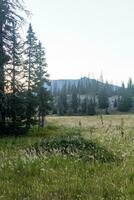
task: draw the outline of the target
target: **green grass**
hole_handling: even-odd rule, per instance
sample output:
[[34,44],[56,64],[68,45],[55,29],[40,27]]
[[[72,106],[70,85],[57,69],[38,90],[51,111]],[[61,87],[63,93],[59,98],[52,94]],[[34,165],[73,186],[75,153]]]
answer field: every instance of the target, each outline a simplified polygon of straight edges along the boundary
[[[27,137],[12,138],[0,138],[0,200],[81,200],[134,200],[134,128],[133,123],[134,119],[133,115],[116,116],[104,116],[104,125],[101,124],[99,116],[91,117],[47,117],[48,124],[44,130],[39,130],[35,127],[30,130]],[[124,118],[124,136],[121,135],[121,118]],[[79,126],[79,121],[81,121],[82,127]]]

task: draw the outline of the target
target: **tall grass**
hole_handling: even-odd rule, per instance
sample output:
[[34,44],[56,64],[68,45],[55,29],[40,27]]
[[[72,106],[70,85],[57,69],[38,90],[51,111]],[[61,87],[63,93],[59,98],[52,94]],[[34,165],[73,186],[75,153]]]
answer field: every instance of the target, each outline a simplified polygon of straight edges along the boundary
[[[134,200],[134,194],[134,133],[133,122],[134,118],[131,114],[126,116],[103,116],[104,125],[100,126],[100,119],[96,117],[67,117],[59,118],[54,117],[48,118],[48,126],[43,130],[38,130],[36,127],[32,128],[27,137],[11,138],[0,138],[0,199],[5,200],[86,200]],[[120,158],[111,161],[107,160],[103,163],[97,156],[92,159],[86,159],[91,156],[91,150],[93,155],[99,152],[105,158],[110,155],[115,158]],[[124,119],[123,129],[125,133],[125,137],[122,137],[120,129],[121,125],[121,118]],[[81,128],[79,125],[79,121],[81,121]],[[91,143],[93,148],[90,147]]]

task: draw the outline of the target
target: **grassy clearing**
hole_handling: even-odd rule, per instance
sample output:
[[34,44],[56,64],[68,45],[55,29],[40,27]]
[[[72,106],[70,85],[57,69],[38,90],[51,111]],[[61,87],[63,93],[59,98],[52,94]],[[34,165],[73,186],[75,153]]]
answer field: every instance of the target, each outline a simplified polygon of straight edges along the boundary
[[[48,124],[45,130],[39,130],[35,127],[30,131],[27,137],[11,138],[0,138],[0,199],[5,200],[86,200],[134,200],[134,128],[133,123],[134,119],[134,115],[124,115],[120,116],[103,116],[104,125],[99,117],[47,117]],[[124,119],[124,123],[122,126],[121,119],[122,117]],[[123,128],[124,135],[120,134]],[[81,127],[79,122],[79,121],[81,121]]]

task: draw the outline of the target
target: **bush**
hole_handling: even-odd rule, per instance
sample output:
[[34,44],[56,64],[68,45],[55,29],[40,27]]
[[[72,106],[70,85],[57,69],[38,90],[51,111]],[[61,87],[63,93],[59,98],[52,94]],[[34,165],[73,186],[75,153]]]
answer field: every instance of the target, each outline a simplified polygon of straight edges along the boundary
[[38,143],[38,142],[36,143],[28,149],[28,153],[29,152],[34,149],[35,150],[37,154],[47,153],[52,154],[56,153],[57,154],[73,156],[77,157],[79,159],[86,160],[84,161],[97,160],[103,162],[108,162],[117,160],[113,153],[108,151],[103,147],[100,146],[96,143],[92,141],[86,140],[80,137],[76,137],[62,136],[64,137],[59,137],[47,139],[42,141]]

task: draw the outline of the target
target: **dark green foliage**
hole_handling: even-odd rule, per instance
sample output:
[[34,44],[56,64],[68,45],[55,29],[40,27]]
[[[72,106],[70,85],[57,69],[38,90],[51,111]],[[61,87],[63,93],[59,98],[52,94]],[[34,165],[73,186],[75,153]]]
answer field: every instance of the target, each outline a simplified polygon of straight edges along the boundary
[[[56,84],[56,90],[55,90],[53,100],[54,98],[53,112],[54,114],[65,115],[93,115],[97,113],[103,113],[108,114],[111,112],[116,112],[117,110],[122,111],[127,111],[132,110],[134,103],[133,104],[134,94],[134,86],[132,80],[133,79],[129,79],[127,89],[124,84],[123,82],[121,87],[115,86],[112,85],[107,82],[106,83],[102,83],[98,81],[92,80],[85,78],[83,78],[75,82],[75,80],[71,87],[71,82],[63,80],[66,84],[60,88],[58,86],[58,82],[55,81]],[[58,90],[57,94],[56,91],[57,89]]]
[[8,63],[5,68],[6,68],[6,88],[8,91],[8,96],[7,94],[8,100],[8,116],[12,122],[12,128],[16,133],[16,129],[23,124],[25,109],[24,101],[22,95],[22,94],[24,90],[23,80],[24,76],[23,71],[23,64],[22,66],[23,58],[22,59],[23,46],[21,40],[21,38],[19,34],[17,26],[13,23],[13,26],[11,32],[12,35],[11,40],[11,57]]
[[99,108],[103,109],[107,109],[109,105],[108,96],[106,91],[105,88],[99,92],[98,98],[99,104]]
[[87,114],[90,115],[95,115],[96,113],[96,105],[95,100],[91,99],[90,99],[88,104],[87,107]]
[[89,99],[88,98],[84,98],[84,99],[81,104],[81,114],[84,115],[95,115],[96,113],[96,104],[94,99],[93,98]]
[[117,99],[115,99],[114,102],[114,108],[117,108],[118,104]]
[[[106,114],[108,114],[109,101],[109,97],[111,97],[117,95],[117,89],[119,88],[112,85],[107,82],[106,83],[102,83],[93,79],[90,79],[85,77],[78,80],[58,80],[53,81],[52,93],[54,97],[53,113],[55,114],[64,115],[92,115],[96,114],[97,111],[102,112],[101,110],[105,109]],[[99,110],[96,108],[100,108]]]
[[88,102],[87,98],[84,98],[84,99],[81,104],[81,113],[86,115],[87,113],[87,100]]
[[20,124],[20,126],[25,125],[23,124],[26,116],[25,117],[26,107],[25,102],[22,95],[20,94],[19,93],[17,97],[17,94],[13,95],[14,94],[9,94],[7,97],[7,104],[8,106],[7,111],[7,115],[11,121],[14,127],[14,128]]
[[48,103],[50,96],[44,85],[49,81],[46,79],[47,73],[45,67],[46,67],[44,51],[40,42],[38,45],[37,39],[30,23],[29,28],[27,34],[26,41],[23,42],[19,33],[20,27],[24,21],[23,15],[20,14],[21,10],[27,14],[29,13],[25,9],[23,0],[2,0],[0,3],[0,132],[3,134],[8,133],[15,133],[25,129],[25,130],[30,128],[30,126],[36,122],[37,113],[41,113],[42,121],[42,128],[44,121],[44,117],[48,111]]
[[74,85],[72,89],[72,95],[71,106],[72,110],[71,108],[73,114],[77,114],[78,113],[78,109],[79,105],[78,106],[79,101],[78,103],[78,98],[77,89],[75,85]]
[[36,61],[37,45],[37,40],[36,36],[34,32],[31,24],[29,24],[29,27],[27,33],[25,45],[25,49],[24,53],[25,57],[24,63],[25,67],[24,66],[25,74],[25,83],[28,91],[32,91],[35,83],[36,76],[35,75],[36,65]]
[[[101,147],[96,143],[92,141],[83,139],[84,138],[78,137],[58,137],[51,139],[47,139],[39,143],[35,143],[31,148],[36,150],[37,154],[43,153],[48,153],[52,154],[56,153],[64,155],[74,156],[80,159],[87,161],[91,161],[91,160],[103,162],[108,162],[115,161],[116,159],[112,152],[107,151],[104,147]],[[29,150],[26,150],[30,152],[30,147]]]
[[6,84],[6,76],[5,72],[6,72],[5,66],[12,57],[13,53],[12,48],[12,41],[13,26],[17,27],[20,26],[23,21],[24,20],[22,16],[18,14],[18,11],[25,11],[23,1],[15,0],[14,1],[10,0],[1,0],[0,3],[0,94],[0,103],[0,128],[1,132],[2,130],[4,131],[6,124],[6,114],[7,104],[6,100],[7,100],[6,96],[6,92],[5,90],[7,85]]
[[[106,82],[107,83],[97,81],[86,77],[76,80],[60,80],[54,81],[53,88],[55,88],[53,92],[54,98],[53,114],[66,115],[92,115],[96,113],[103,113],[108,114],[111,112],[116,112],[117,110],[124,111],[132,110],[133,106],[134,94],[134,85],[132,79],[130,78],[128,82],[127,88],[126,88],[124,83],[123,82],[121,87],[115,86]],[[66,88],[63,92],[63,89],[66,84]],[[64,82],[64,87],[63,85]],[[89,100],[92,99],[91,101]]]
[[29,129],[31,125],[36,123],[37,119],[37,116],[35,119],[34,115],[38,116],[38,126],[43,128],[44,126],[45,121],[45,117],[48,112],[49,108],[50,95],[46,87],[49,83],[48,79],[48,75],[46,69],[47,66],[45,58],[45,52],[43,47],[42,46],[41,42],[37,43],[37,39],[34,32],[31,23],[27,32],[27,39],[25,43],[25,52],[24,50],[25,56],[25,60],[24,62],[25,66],[24,70],[25,80],[26,86],[25,84],[26,90],[26,119],[27,117],[26,125],[28,129]]
[[128,111],[132,108],[133,104],[132,101],[132,97],[124,95],[125,96],[120,97],[118,100],[118,110],[120,111],[124,111],[124,112]]
[[130,78],[128,82],[127,88],[126,89],[124,83],[122,83],[122,86],[119,92],[120,96],[118,98],[118,110],[121,111],[125,112],[130,110],[133,106],[133,102],[134,90],[132,79]]
[[63,115],[67,114],[68,107],[67,96],[66,87],[66,83],[59,94],[58,99],[58,106],[57,104],[58,108],[58,113],[59,115]]
[[130,173],[132,174],[128,174],[130,175],[128,176],[130,181],[133,182],[134,182],[134,173]]
[[35,123],[34,122],[33,117],[35,114],[36,110],[36,99],[35,101],[36,96],[33,89],[34,89],[35,85],[35,81],[36,77],[35,73],[36,69],[36,53],[37,43],[37,39],[34,32],[31,24],[29,24],[29,27],[27,33],[25,45],[25,52],[24,50],[25,58],[24,65],[25,65],[24,69],[25,71],[25,86],[27,91],[26,94],[26,116],[27,120],[26,124],[27,128],[30,128],[31,124]]
[[48,111],[50,108],[50,94],[46,88],[49,84],[50,85],[48,78],[49,74],[48,76],[46,69],[47,65],[45,57],[45,51],[43,47],[42,46],[41,42],[39,42],[36,48],[36,60],[37,66],[35,72],[36,77],[35,82],[35,92],[37,95],[38,114],[39,121],[38,126],[43,128],[44,126],[45,121],[45,117],[48,113]]

